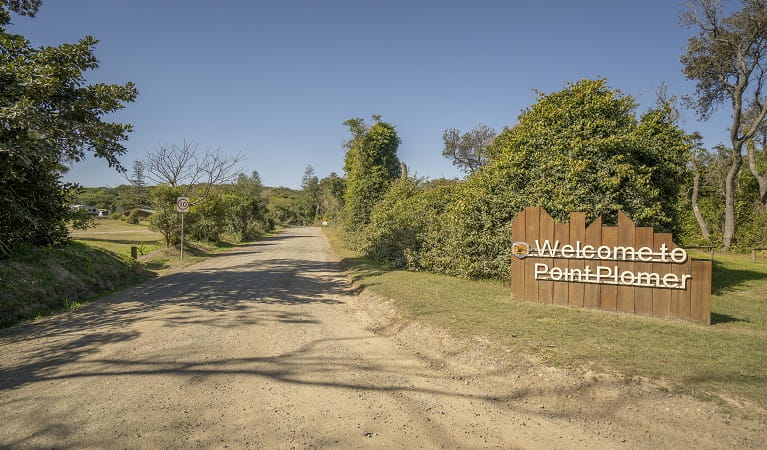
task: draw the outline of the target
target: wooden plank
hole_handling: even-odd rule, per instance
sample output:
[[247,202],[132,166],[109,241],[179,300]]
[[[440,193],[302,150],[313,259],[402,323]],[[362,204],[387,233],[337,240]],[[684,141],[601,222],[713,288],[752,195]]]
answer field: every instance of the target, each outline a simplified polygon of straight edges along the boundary
[[[600,309],[611,311],[616,311],[617,305],[617,286],[613,285],[601,285],[600,290]],[[611,248],[618,244],[618,227],[602,227],[601,234],[602,245],[607,246]],[[611,266],[615,266],[609,261],[603,261],[602,264]]]
[[[539,227],[540,223],[541,207],[536,206],[526,208],[525,223],[526,221],[526,240],[530,245],[534,245],[534,241],[539,239]],[[535,260],[526,258],[525,261],[525,298],[527,301],[538,302],[538,284],[534,277],[534,266]]]
[[[553,304],[568,305],[568,293],[569,292],[568,283],[563,281],[554,282]],[[555,240],[559,241],[561,245],[571,242],[569,238],[570,227],[568,223],[555,223]],[[555,266],[563,268],[569,268],[569,262],[565,259],[555,259]]]
[[709,324],[711,323],[711,291],[712,261],[692,261],[691,299],[691,319],[697,321]]
[[[688,282],[687,289],[683,290],[679,289],[673,289],[671,299],[671,313],[672,317],[690,321],[691,307],[691,290]],[[682,275],[691,275],[691,262],[688,257],[687,262],[680,264],[671,264],[671,272],[677,275],[681,278]],[[678,248],[677,244],[672,244],[669,248]]]
[[[634,223],[623,211],[618,211],[618,246],[627,247],[635,247],[635,235],[636,227]],[[632,286],[619,286],[617,293],[617,311],[621,312],[635,314],[634,296],[635,288]],[[620,274],[625,271],[634,272],[635,266],[635,262],[619,261],[617,263]]]
[[[648,287],[637,287],[635,290],[635,314],[651,316],[653,313],[653,289]],[[653,229],[650,227],[636,227],[636,248],[639,250],[645,247],[652,249],[654,244]],[[650,262],[635,262],[635,270],[638,274],[640,272],[653,273],[653,264]]]
[[[602,218],[600,217],[590,224],[588,228],[586,228],[584,245],[591,245],[596,249],[601,245],[602,239]],[[593,284],[589,283],[584,285],[584,307],[599,308],[600,306],[600,286],[597,284]],[[594,274],[598,265],[597,260],[584,260],[584,266],[590,266]]]
[[[524,279],[525,271],[525,261],[512,255],[511,266],[511,276],[512,298],[519,300],[525,300],[525,283]],[[526,242],[526,213],[523,209],[512,222],[512,242]]]
[[[542,246],[545,239],[553,243],[554,237],[554,220],[545,210],[541,209],[540,217],[539,234],[540,241]],[[540,302],[551,304],[553,301],[553,297],[554,281],[538,281],[538,293]],[[538,258],[537,262],[545,264],[549,267],[552,267],[554,260],[553,258]]]
[[[671,317],[671,306],[672,290],[663,288],[655,288],[653,291],[653,316],[666,318]],[[669,249],[673,245],[671,233],[655,233],[653,239],[654,243],[653,248],[657,253],[664,243]],[[657,273],[661,275],[668,273],[671,268],[669,264],[657,263],[653,263],[653,272]]]
[[[577,242],[585,242],[586,217],[584,212],[574,212],[570,214],[570,244],[575,246]],[[570,282],[568,290],[568,304],[574,306],[584,307],[584,284],[580,283]],[[585,263],[581,260],[571,259],[569,262],[569,268],[583,270]]]

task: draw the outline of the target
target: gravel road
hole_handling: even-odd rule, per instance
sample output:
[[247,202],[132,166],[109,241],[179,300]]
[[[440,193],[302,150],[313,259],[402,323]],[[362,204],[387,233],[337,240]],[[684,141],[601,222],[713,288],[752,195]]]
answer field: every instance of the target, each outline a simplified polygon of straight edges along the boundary
[[582,424],[554,414],[549,417],[513,405],[525,393],[513,386],[472,384],[452,376],[395,339],[371,332],[359,302],[317,228],[292,228],[272,238],[236,250],[116,294],[71,312],[7,330],[0,335],[0,447],[181,448],[197,447],[270,448],[496,448],[612,448],[630,445],[619,438],[605,438]]

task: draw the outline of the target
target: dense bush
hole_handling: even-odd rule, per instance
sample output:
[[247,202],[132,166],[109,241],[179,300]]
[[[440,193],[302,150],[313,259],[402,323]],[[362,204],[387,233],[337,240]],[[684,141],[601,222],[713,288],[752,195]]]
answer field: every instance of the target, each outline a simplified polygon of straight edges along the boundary
[[371,223],[367,228],[364,236],[363,251],[369,256],[375,260],[393,267],[412,267],[412,259],[421,249],[429,217],[423,214],[426,199],[415,180],[411,179],[401,179],[394,182],[384,197],[374,208],[371,215]]
[[603,215],[608,223],[615,222],[618,210],[623,210],[640,226],[653,226],[662,231],[677,231],[678,217],[676,205],[680,195],[678,181],[684,174],[689,139],[669,119],[667,110],[651,110],[637,120],[633,113],[635,105],[632,99],[606,87],[604,80],[583,80],[550,95],[540,95],[539,101],[520,116],[518,125],[504,130],[490,146],[491,163],[462,182],[422,192],[411,182],[396,182],[376,207],[366,230],[365,250],[372,258],[388,264],[473,278],[509,278],[510,222],[525,206],[540,205],[559,221],[568,221],[570,212],[581,211],[591,220]]

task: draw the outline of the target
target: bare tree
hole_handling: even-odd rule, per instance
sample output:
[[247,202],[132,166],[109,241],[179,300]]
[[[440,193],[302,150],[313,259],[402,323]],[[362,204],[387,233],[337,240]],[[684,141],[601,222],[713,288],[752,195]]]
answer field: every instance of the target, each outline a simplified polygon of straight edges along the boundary
[[694,107],[701,118],[707,118],[721,104],[729,104],[732,108],[732,120],[730,129],[731,161],[725,181],[725,220],[723,234],[724,249],[730,248],[735,232],[735,189],[736,179],[742,165],[742,147],[754,137],[767,112],[764,89],[767,81],[767,2],[763,0],[742,0],[743,8],[728,17],[723,17],[722,0],[690,0],[688,10],[682,15],[682,22],[698,29],[698,34],[689,39],[687,52],[681,59],[686,77],[696,81],[696,95],[688,99],[689,104]]
[[146,171],[146,178],[157,184],[165,184],[176,187],[183,186],[187,188],[187,193],[191,198],[191,204],[199,203],[205,199],[214,185],[223,184],[233,182],[241,171],[239,165],[244,159],[244,155],[238,153],[233,156],[226,155],[218,148],[214,150],[208,147],[200,152],[197,143],[184,141],[181,146],[164,144],[158,144],[157,148],[148,154],[144,163]]
[[496,135],[495,129],[480,124],[473,129],[461,135],[458,129],[451,128],[444,131],[443,136],[444,147],[442,154],[447,158],[457,167],[467,173],[471,173],[488,163],[487,146],[492,142]]

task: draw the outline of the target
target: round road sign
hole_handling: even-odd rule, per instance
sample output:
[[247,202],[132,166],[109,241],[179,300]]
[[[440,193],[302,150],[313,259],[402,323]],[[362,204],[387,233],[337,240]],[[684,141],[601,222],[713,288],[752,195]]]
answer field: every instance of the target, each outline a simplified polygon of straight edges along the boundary
[[190,206],[189,197],[177,197],[176,207],[176,211],[184,213],[185,212],[189,212]]

